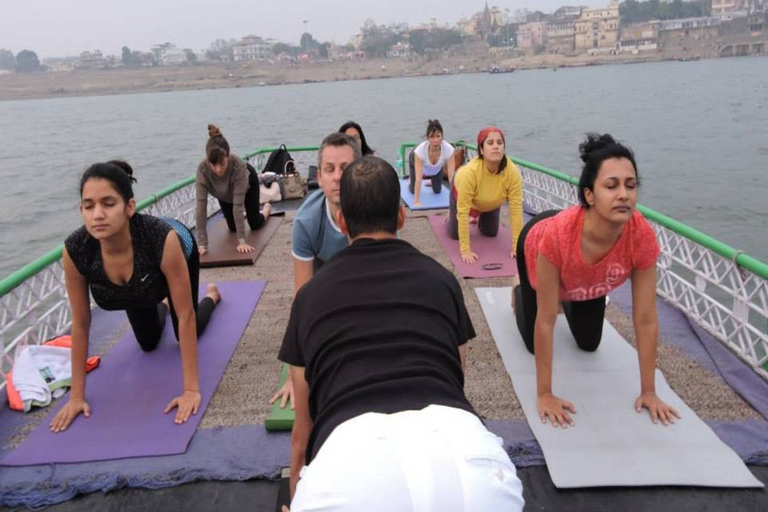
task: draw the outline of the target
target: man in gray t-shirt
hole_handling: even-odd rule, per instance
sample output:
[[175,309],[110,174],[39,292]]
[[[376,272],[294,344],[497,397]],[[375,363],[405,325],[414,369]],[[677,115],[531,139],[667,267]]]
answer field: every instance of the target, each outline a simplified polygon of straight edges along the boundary
[[[341,176],[345,168],[361,155],[359,147],[355,139],[342,133],[334,133],[324,138],[318,153],[318,170],[317,179],[321,189],[315,192],[307,198],[297,212],[292,229],[292,250],[294,274],[294,296],[304,284],[308,282],[323,263],[348,246],[348,239],[337,226],[337,215],[340,210],[340,197],[339,193]],[[289,378],[285,384],[272,398],[270,404],[280,398],[282,408],[290,398],[292,409],[293,387]]]

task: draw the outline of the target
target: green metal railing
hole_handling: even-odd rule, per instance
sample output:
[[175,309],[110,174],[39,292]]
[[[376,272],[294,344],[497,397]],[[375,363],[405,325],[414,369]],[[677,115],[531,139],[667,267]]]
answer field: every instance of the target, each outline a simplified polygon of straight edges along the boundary
[[[662,247],[662,255],[659,260],[658,293],[688,314],[700,325],[745,360],[764,378],[768,378],[768,264],[711,237],[693,228],[644,206],[637,207],[652,224]],[[21,338],[33,343],[66,324],[69,315],[63,285],[63,273],[60,262],[63,247],[59,246],[0,281],[0,307],[2,339],[10,333],[17,338],[7,349]],[[577,178],[519,158],[512,158],[523,174],[526,202],[532,201],[538,204],[534,209],[565,206],[576,202]],[[192,176],[139,201],[137,211],[153,208],[159,212],[174,211],[189,218],[190,210],[176,210],[194,200]],[[296,146],[288,148],[301,171],[316,163],[319,146]],[[274,148],[260,148],[242,156],[260,170]],[[417,144],[405,143],[398,148],[402,174],[406,175],[408,151]],[[0,378],[4,375],[13,359],[9,351],[5,349],[0,364]],[[470,155],[477,152],[476,145],[461,143]],[[48,307],[51,301],[57,301],[55,308]],[[209,211],[217,206],[211,201]]]

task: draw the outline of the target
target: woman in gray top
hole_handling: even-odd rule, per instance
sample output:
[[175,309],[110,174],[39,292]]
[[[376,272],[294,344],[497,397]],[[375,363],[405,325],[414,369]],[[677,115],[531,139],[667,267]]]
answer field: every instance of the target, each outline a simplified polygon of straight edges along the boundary
[[248,168],[245,162],[235,155],[230,155],[229,145],[217,126],[208,125],[209,139],[206,146],[206,158],[198,166],[196,176],[196,228],[200,255],[206,254],[208,244],[206,223],[208,193],[218,200],[230,232],[237,232],[238,238],[237,251],[241,253],[253,252],[254,248],[246,243],[245,232],[244,212],[251,230],[257,230],[263,226],[271,213],[271,205],[268,203],[264,205],[263,213],[259,211],[259,180],[254,168]]

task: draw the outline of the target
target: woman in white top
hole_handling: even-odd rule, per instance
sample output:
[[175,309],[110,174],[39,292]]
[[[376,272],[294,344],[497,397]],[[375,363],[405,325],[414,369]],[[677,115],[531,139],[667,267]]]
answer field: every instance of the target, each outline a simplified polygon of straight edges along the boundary
[[443,139],[443,130],[439,120],[429,120],[426,133],[427,140],[418,145],[412,152],[409,159],[410,178],[409,183],[409,190],[414,196],[414,206],[421,206],[420,198],[422,178],[430,178],[434,193],[439,194],[442,187],[443,169],[445,169],[449,182],[452,180],[455,170],[455,162],[453,158],[454,147]]

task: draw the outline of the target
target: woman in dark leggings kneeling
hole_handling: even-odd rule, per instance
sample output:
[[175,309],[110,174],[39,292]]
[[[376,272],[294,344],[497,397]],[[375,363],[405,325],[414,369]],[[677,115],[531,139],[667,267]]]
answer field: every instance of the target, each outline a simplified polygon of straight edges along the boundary
[[209,194],[217,198],[230,232],[237,232],[238,239],[237,252],[242,253],[252,252],[254,248],[246,243],[244,214],[252,231],[258,230],[264,225],[271,212],[271,204],[265,204],[263,214],[260,210],[260,190],[258,176],[253,168],[249,168],[245,162],[235,155],[230,155],[229,144],[215,125],[208,125],[209,137],[206,147],[206,159],[200,162],[196,175],[196,229],[199,242],[200,255],[206,254],[208,249],[207,226],[207,203]]
[[641,380],[641,392],[635,403],[636,411],[648,408],[653,422],[672,423],[679,413],[656,396],[654,375],[657,349],[658,323],[656,308],[656,263],[660,250],[651,226],[636,209],[639,182],[634,155],[630,149],[617,142],[609,135],[591,134],[579,147],[584,165],[579,184],[580,205],[562,211],[552,210],[541,213],[528,222],[518,238],[517,250],[520,285],[514,288],[514,305],[517,324],[528,351],[535,354],[537,378],[537,406],[542,423],[548,418],[554,427],[574,424],[569,412],[575,413],[574,405],[552,394],[553,335],[560,302],[577,345],[584,351],[597,350],[601,340],[607,293],[631,278],[633,302],[633,318],[636,334]]
[[183,392],[169,403],[164,412],[177,408],[175,423],[182,424],[198,411],[202,398],[199,389],[197,343],[221,297],[215,285],[209,284],[206,295],[198,306],[199,253],[191,231],[177,221],[136,213],[132,187],[132,169],[124,162],[113,161],[91,165],[85,172],[80,183],[80,210],[85,224],[67,238],[63,252],[63,263],[67,292],[72,312],[72,385],[69,402],[58,412],[50,426],[54,432],[64,431],[79,414],[90,415],[90,408],[85,399],[85,372],[91,317],[89,290],[98,306],[106,310],[125,310],[134,333],[142,350],[151,352],[159,344],[169,309],[174,331],[180,343],[183,378]]

